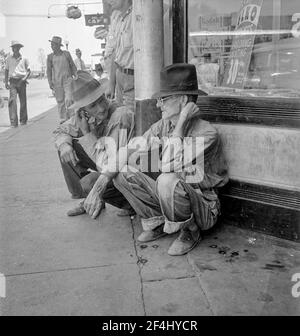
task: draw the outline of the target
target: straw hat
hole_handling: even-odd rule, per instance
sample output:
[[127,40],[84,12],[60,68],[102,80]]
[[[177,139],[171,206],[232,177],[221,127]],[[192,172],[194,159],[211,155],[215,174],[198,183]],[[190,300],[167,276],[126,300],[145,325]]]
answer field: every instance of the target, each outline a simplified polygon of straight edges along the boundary
[[11,47],[16,46],[24,47],[25,46],[18,41],[14,40],[12,41],[11,42]]

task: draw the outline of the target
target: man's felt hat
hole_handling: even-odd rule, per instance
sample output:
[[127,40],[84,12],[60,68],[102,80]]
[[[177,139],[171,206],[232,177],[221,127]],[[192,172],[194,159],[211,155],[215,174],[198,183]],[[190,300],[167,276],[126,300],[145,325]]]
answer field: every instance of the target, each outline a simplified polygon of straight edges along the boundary
[[16,46],[24,47],[25,46],[18,41],[14,40],[12,41],[11,42],[11,47]]
[[62,38],[57,36],[53,36],[51,41],[50,39],[49,42],[59,44],[61,46],[63,46],[62,42]]
[[78,78],[71,81],[71,86],[72,94],[74,103],[69,108],[77,110],[90,104],[98,100],[105,92],[107,88],[107,85],[102,85],[87,72],[80,70],[77,72]]
[[160,91],[154,94],[151,98],[157,99],[155,98],[165,97],[173,95],[207,95],[207,93],[203,91],[198,89],[198,85],[197,74],[195,66],[191,64],[181,63],[177,63],[163,68],[160,74]]

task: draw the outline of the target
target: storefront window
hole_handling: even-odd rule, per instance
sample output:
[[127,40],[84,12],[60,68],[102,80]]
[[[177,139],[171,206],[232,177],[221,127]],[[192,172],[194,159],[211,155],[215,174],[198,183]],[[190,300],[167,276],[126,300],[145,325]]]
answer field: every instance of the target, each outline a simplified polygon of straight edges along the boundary
[[276,97],[300,97],[300,0],[188,0],[188,29],[189,33],[188,46],[188,61],[196,65],[199,81],[199,87],[214,95],[230,95]]

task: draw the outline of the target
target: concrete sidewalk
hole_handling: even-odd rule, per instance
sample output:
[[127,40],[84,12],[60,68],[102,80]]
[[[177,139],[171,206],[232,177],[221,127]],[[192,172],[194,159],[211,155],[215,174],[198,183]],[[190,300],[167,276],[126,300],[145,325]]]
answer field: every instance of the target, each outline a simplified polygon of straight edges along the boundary
[[57,122],[57,112],[53,109],[32,121],[26,126],[0,133],[0,198],[0,272],[6,276],[6,298],[0,298],[1,315],[220,315],[300,315],[300,298],[292,298],[292,275],[300,272],[300,245],[231,227],[219,227],[206,234],[199,246],[188,255],[181,257],[171,257],[167,255],[167,249],[175,237],[167,237],[152,243],[140,245],[135,239],[141,229],[137,219],[118,218],[115,208],[108,206],[96,221],[84,216],[69,218],[65,212],[79,201],[72,201],[65,185],[52,139],[52,132]]

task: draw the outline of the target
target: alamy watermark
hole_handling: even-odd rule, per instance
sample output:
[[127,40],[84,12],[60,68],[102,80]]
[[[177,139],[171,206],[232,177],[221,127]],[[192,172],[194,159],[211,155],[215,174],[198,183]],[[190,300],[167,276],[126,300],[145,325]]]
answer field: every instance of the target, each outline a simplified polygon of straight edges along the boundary
[[[107,159],[105,163],[106,169],[112,172],[127,172],[132,169],[138,171],[146,173],[156,173],[160,172],[165,173],[183,173],[186,183],[198,183],[202,182],[204,175],[204,150],[205,148],[204,137],[161,137],[163,138],[155,137],[146,138],[142,136],[133,138],[126,147],[122,147],[121,143],[117,144],[114,137],[106,137],[99,139],[95,147],[96,165],[103,170],[103,154],[106,153]],[[127,139],[127,130],[120,130],[119,135],[119,139]]]
[[292,286],[292,288],[291,293],[294,298],[300,298],[300,273],[295,273],[292,277],[291,281],[296,283]]

